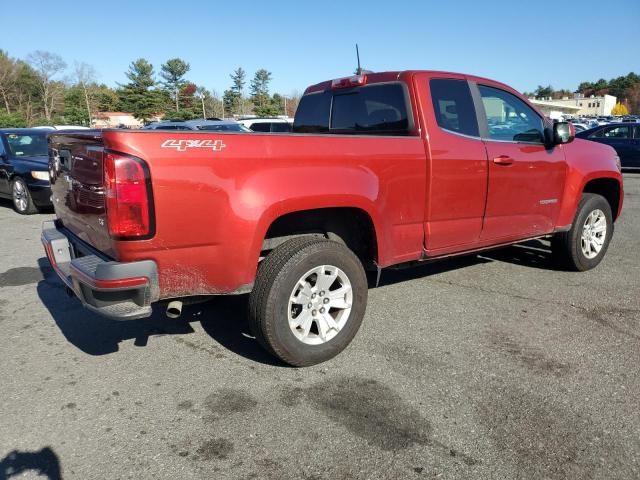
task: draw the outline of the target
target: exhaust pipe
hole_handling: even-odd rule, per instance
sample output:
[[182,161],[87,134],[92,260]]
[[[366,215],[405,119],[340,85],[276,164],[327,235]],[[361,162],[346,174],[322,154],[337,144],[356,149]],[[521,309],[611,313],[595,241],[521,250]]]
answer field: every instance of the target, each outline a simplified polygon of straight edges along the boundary
[[182,301],[173,301],[168,304],[166,311],[166,315],[168,318],[175,319],[179,318],[181,315],[182,308],[183,304]]

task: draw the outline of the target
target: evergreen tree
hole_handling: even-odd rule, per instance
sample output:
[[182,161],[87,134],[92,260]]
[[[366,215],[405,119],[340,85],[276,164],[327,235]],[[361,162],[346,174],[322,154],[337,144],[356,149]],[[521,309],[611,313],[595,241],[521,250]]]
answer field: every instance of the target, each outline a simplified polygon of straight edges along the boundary
[[96,86],[95,92],[96,102],[96,107],[98,111],[116,111],[119,106],[119,97],[117,93],[105,84],[101,84]]
[[85,104],[84,92],[81,85],[76,85],[66,89],[65,93],[63,114],[64,118],[64,122],[68,124],[90,126],[90,120],[87,108]]
[[180,92],[185,86],[187,82],[183,78],[190,69],[190,64],[179,58],[174,58],[169,60],[161,66],[160,76],[164,79],[163,84],[168,91],[173,96],[175,104],[175,110],[179,112],[179,104]]
[[224,110],[229,117],[235,114],[243,114],[243,94],[246,81],[246,73],[240,66],[230,75],[232,82],[232,86],[223,93],[223,100]]
[[271,72],[264,69],[259,69],[255,74],[250,86],[251,96],[251,100],[254,106],[253,110],[255,114],[261,117],[275,116],[281,113],[282,109],[282,97],[276,94],[272,98],[269,94],[269,86],[272,76]]
[[246,72],[240,67],[233,72],[230,76],[232,80],[232,85],[231,90],[238,93],[238,94],[243,95],[245,83],[246,83]]
[[271,80],[271,73],[264,69],[258,69],[255,73],[250,85],[251,100],[256,107],[260,107],[264,106],[268,103],[270,103],[269,92],[269,84]]
[[593,89],[597,92],[607,89],[608,85],[608,82],[604,79],[600,78],[594,85],[593,83]]
[[147,90],[155,85],[154,72],[153,65],[143,58],[140,58],[131,63],[128,70],[125,74],[130,81],[128,85],[130,87],[142,90]]
[[535,91],[534,92],[535,98],[544,98],[551,97],[553,94],[553,86],[549,85],[545,87],[539,85]]
[[153,65],[145,59],[141,58],[131,63],[129,69],[125,74],[130,81],[129,83],[120,87],[117,92],[119,99],[119,109],[125,111],[130,112],[137,118],[144,120],[148,119],[153,115],[160,111],[166,98],[161,91],[156,90],[152,88],[155,84]]

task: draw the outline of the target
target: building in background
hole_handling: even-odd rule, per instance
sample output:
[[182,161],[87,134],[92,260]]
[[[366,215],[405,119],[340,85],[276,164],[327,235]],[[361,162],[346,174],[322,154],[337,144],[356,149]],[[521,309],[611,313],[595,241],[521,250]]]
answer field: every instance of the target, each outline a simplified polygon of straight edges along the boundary
[[142,122],[134,117],[132,113],[124,112],[98,112],[92,122],[95,128],[115,128],[123,126],[127,128],[140,128],[144,125]]
[[578,116],[606,116],[611,115],[612,110],[616,104],[618,98],[610,95],[585,97],[580,94],[575,94],[573,98],[551,99],[529,99],[533,104],[538,106],[545,114],[549,115],[546,111],[557,111],[563,114],[567,113]]
[[562,101],[552,100],[546,100],[530,99],[530,101],[533,105],[537,106],[540,111],[548,117],[555,120],[560,120],[566,116],[577,116],[580,109],[579,106],[563,104]]
[[[97,112],[96,116],[93,118],[92,125],[95,128],[127,128],[134,129],[141,128],[145,125],[142,121],[134,117],[133,113],[123,112]],[[147,120],[150,122],[163,120],[164,114],[160,113]]]

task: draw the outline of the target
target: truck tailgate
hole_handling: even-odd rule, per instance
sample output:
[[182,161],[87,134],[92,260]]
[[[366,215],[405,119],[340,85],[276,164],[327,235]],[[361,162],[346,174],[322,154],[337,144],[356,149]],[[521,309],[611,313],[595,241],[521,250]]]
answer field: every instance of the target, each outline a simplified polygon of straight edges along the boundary
[[51,186],[53,203],[57,217],[64,227],[81,239],[107,255],[114,257],[113,243],[108,230],[106,215],[103,159],[104,145],[101,131],[85,131],[87,132],[59,135],[53,134],[49,136]]

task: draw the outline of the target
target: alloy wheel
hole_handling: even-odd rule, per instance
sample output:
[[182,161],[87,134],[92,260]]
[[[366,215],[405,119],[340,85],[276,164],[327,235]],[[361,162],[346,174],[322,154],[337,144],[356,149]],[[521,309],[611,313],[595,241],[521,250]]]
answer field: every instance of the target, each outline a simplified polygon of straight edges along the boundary
[[353,292],[351,283],[345,272],[337,267],[329,265],[323,265],[314,268],[305,273],[297,282],[290,296],[288,308],[288,321],[290,329],[296,338],[307,345],[318,345],[328,342],[333,338],[343,329],[349,318],[351,312],[353,300]]
[[592,259],[598,256],[603,247],[606,238],[607,230],[607,223],[605,215],[603,211],[599,209],[595,209],[587,217],[583,225],[583,229],[581,237],[581,249],[586,258]]

